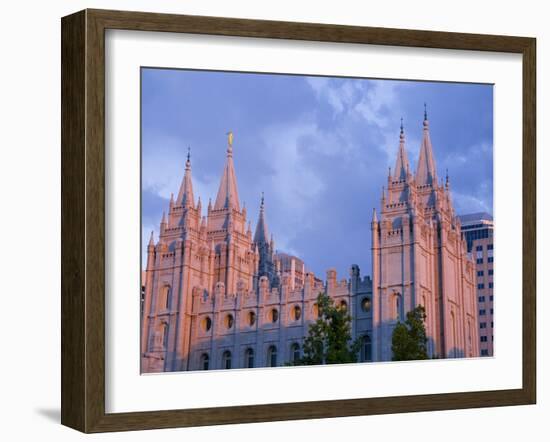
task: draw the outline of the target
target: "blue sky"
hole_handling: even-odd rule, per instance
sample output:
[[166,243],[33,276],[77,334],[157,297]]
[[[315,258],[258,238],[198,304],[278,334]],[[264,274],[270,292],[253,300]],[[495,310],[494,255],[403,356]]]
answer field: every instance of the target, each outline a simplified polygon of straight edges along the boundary
[[162,210],[167,210],[171,191],[177,194],[184,171],[187,146],[191,147],[193,183],[196,199],[200,194],[205,210],[209,198],[215,198],[226,155],[226,132],[234,131],[234,158],[241,203],[245,202],[254,230],[258,214],[261,192],[265,193],[268,228],[274,236],[276,248],[300,256],[309,268],[324,279],[326,268],[337,268],[339,278],[348,276],[350,264],[358,264],[363,275],[370,274],[370,223],[373,206],[379,209],[381,189],[387,180],[388,166],[393,167],[398,146],[400,118],[404,119],[407,150],[411,167],[415,170],[422,133],[423,103],[427,102],[430,131],[438,173],[441,180],[449,170],[453,201],[458,214],[493,210],[493,89],[491,85],[340,78],[154,69],[142,69],[142,251],[145,247],[152,229],[157,239]]

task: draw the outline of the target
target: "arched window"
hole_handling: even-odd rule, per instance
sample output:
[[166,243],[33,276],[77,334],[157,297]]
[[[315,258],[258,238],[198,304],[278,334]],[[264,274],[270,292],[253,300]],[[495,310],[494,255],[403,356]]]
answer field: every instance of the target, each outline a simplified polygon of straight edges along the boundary
[[297,343],[293,343],[291,346],[291,353],[292,361],[295,362],[299,360],[301,355],[300,352],[300,345]]
[[364,362],[368,362],[372,361],[372,343],[371,339],[369,335],[364,335],[362,341],[362,361]]
[[339,304],[339,308],[343,310],[347,310],[347,302],[345,300],[341,300]]
[[296,305],[293,308],[293,319],[296,321],[300,320],[301,316],[301,310],[300,306]]
[[268,348],[267,357],[267,361],[269,366],[272,367],[276,367],[277,365],[277,350],[276,346],[272,345]]
[[396,320],[401,320],[401,296],[399,292],[398,292],[394,294],[393,304],[393,315]]
[[255,312],[251,311],[248,314],[248,324],[249,326],[253,326],[255,324],[256,320],[256,316]]
[[371,308],[371,299],[368,297],[364,297],[361,301],[361,309],[365,312],[369,312]]
[[225,369],[231,369],[232,360],[231,353],[231,352],[227,350],[223,352],[222,357],[222,368]]
[[233,326],[234,322],[234,318],[231,314],[227,314],[224,321],[225,326],[227,329],[231,329]]
[[211,329],[212,323],[211,317],[207,316],[202,319],[201,324],[202,329],[207,332]]
[[164,349],[166,349],[168,344],[168,325],[167,323],[163,323],[162,328],[163,326],[162,333],[162,345]]
[[277,309],[272,309],[270,313],[271,321],[272,323],[276,323],[278,320],[279,314]]
[[171,289],[169,285],[166,285],[162,287],[160,299],[160,308],[164,310],[168,310],[170,308],[171,296]]
[[209,356],[207,353],[203,353],[200,358],[200,366],[202,370],[208,370],[209,368]]
[[314,318],[318,318],[320,317],[320,313],[318,304],[316,302],[313,306],[312,310],[313,316]]
[[254,366],[254,350],[251,348],[247,348],[247,349],[245,352],[245,367],[248,368],[253,368]]

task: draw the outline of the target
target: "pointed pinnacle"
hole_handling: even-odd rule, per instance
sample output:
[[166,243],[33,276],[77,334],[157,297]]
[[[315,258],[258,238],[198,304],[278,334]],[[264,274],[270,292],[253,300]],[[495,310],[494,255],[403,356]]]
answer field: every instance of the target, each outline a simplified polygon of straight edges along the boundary
[[185,167],[186,171],[189,171],[191,169],[190,154],[190,147],[188,147],[187,159],[186,160]]

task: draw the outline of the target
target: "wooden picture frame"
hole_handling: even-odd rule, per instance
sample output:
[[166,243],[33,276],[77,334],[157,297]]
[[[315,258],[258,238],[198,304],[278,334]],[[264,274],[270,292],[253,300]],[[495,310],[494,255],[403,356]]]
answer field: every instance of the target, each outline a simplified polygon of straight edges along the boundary
[[[536,41],[532,38],[302,23],[99,10],[84,10],[62,19],[62,336],[62,424],[84,432],[99,432],[348,416],[529,404],[536,402],[536,60]],[[116,29],[331,42],[515,53],[522,55],[523,79],[523,322],[523,383],[519,389],[306,402],[260,405],[122,413],[105,413],[105,155],[105,29]]]

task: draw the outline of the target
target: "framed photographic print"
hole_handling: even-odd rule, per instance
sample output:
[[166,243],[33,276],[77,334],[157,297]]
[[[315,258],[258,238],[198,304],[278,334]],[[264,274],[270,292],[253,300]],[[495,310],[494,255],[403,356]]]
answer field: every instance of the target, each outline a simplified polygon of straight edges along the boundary
[[536,275],[535,40],[530,38],[97,10],[85,10],[62,19],[62,423],[85,432],[113,431],[527,404],[536,401],[535,302]]

